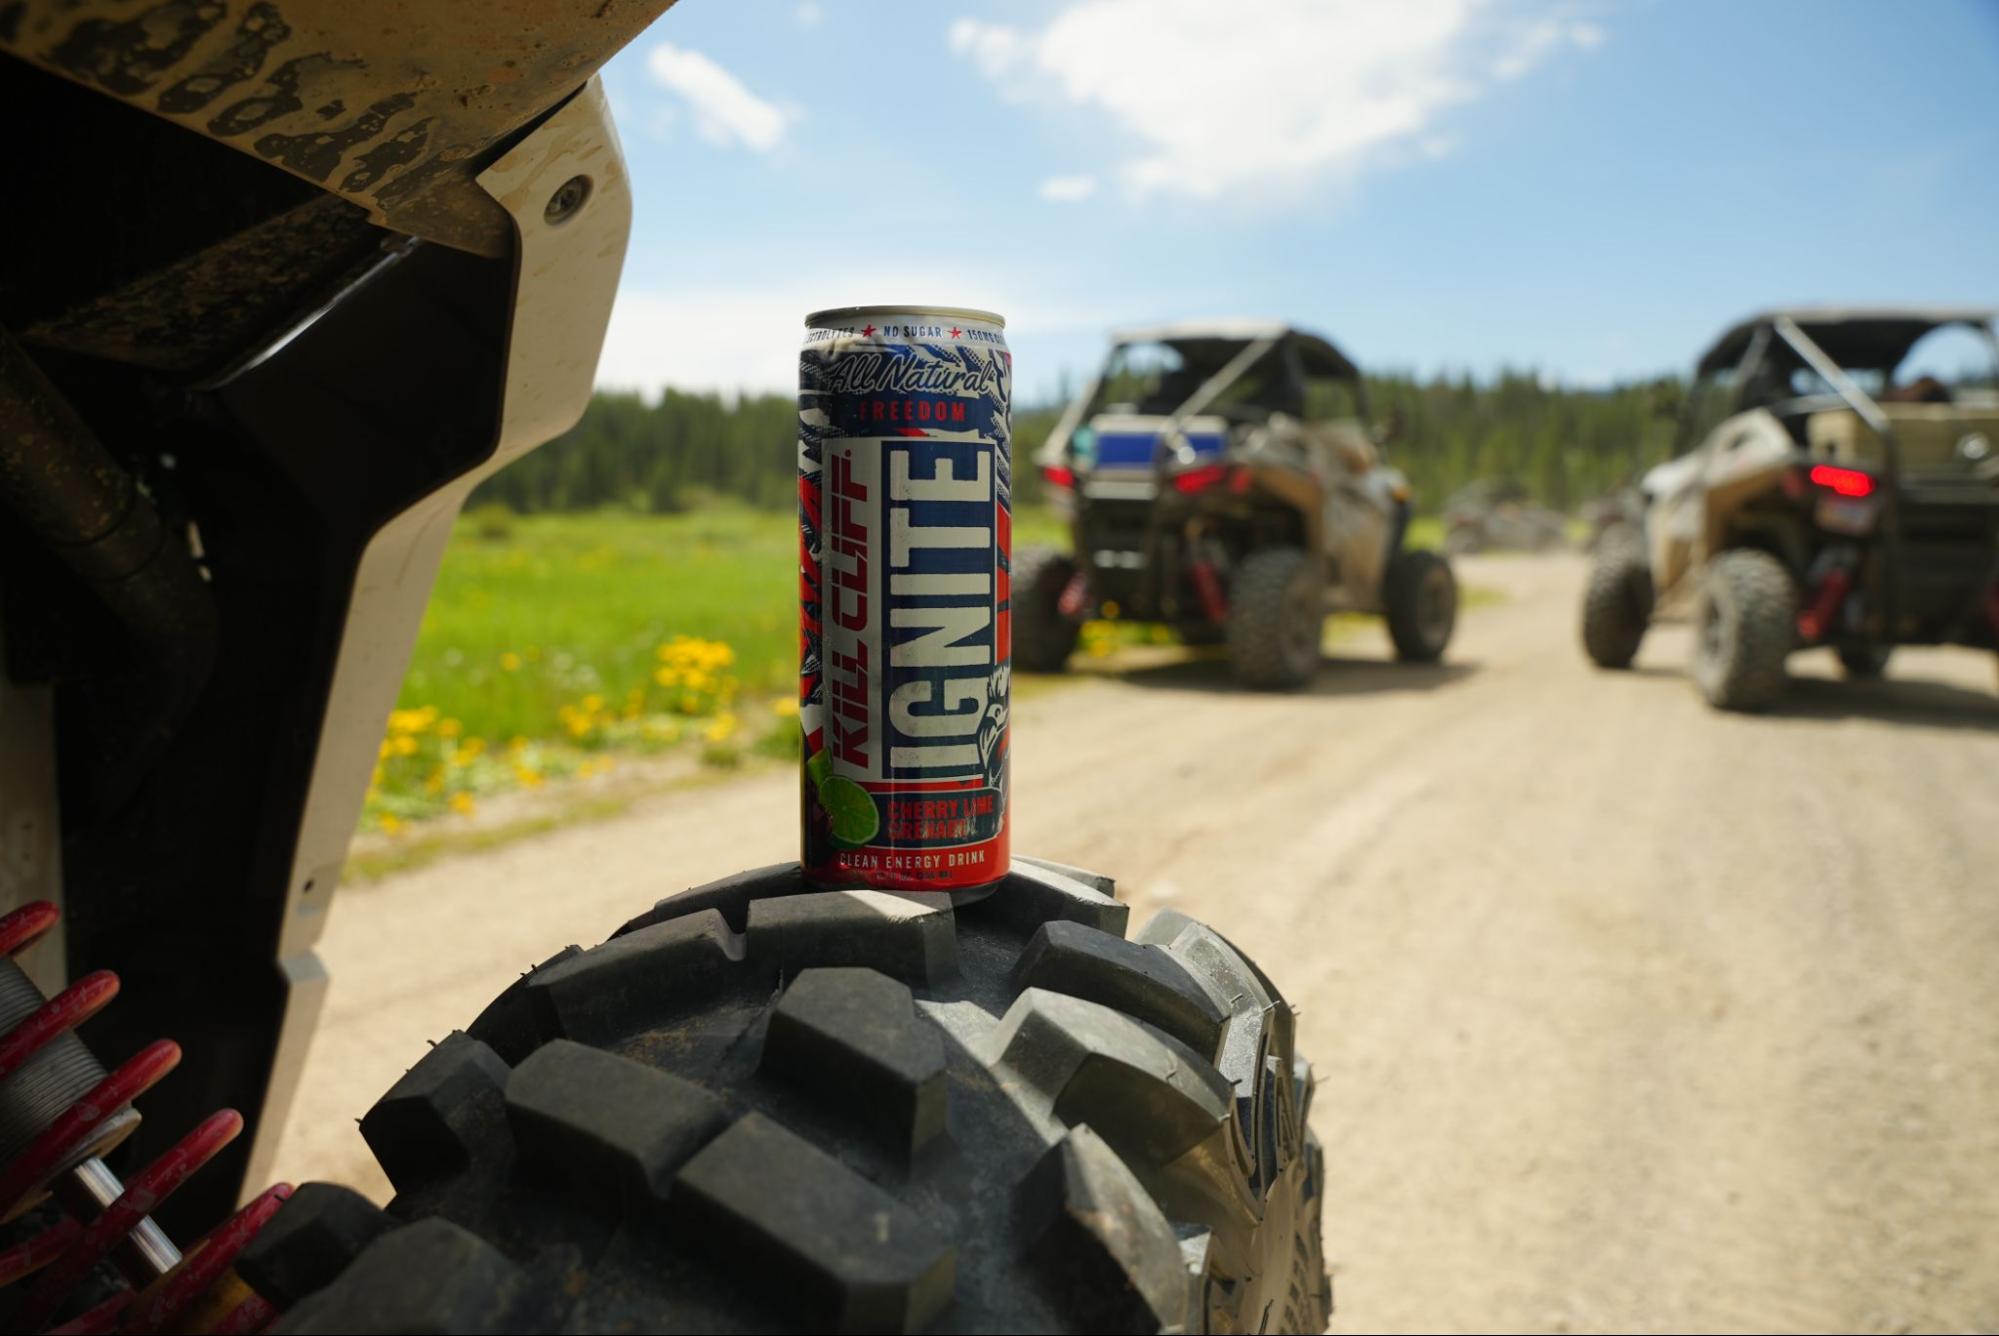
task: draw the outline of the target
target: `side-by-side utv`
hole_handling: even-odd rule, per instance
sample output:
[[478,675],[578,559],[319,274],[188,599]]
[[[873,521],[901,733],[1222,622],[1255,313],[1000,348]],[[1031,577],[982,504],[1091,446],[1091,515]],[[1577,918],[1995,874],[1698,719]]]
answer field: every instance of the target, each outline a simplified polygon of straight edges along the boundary
[[1880,675],[1895,645],[1911,644],[1999,645],[1999,354],[1988,310],[1902,309],[1772,311],[1731,327],[1700,360],[1681,418],[1681,454],[1643,479],[1644,523],[1600,545],[1582,610],[1584,648],[1600,667],[1623,668],[1634,659],[1656,602],[1690,595],[1697,624],[1693,678],[1710,704],[1731,709],[1765,708],[1784,692],[1788,654],[1815,645],[1833,648],[1850,677]]
[[1107,364],[1054,429],[1037,462],[1058,508],[1070,522],[1074,556],[1047,549],[1024,549],[1014,563],[1015,666],[1032,671],[1059,671],[1074,648],[1082,622],[1097,617],[1170,625],[1190,643],[1227,643],[1237,679],[1253,688],[1296,689],[1318,668],[1325,615],[1342,610],[1384,614],[1399,659],[1434,662],[1448,644],[1456,616],[1456,586],[1448,563],[1436,553],[1402,547],[1412,504],[1404,476],[1380,462],[1378,435],[1366,428],[1364,389],[1356,365],[1324,338],[1278,323],[1209,321],[1117,333]]

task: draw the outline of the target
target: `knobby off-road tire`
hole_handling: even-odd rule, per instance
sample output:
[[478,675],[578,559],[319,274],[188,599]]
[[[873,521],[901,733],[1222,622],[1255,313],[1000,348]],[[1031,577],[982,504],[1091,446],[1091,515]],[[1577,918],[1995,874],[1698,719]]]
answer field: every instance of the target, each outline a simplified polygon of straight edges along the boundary
[[1625,669],[1633,662],[1646,632],[1655,599],[1647,557],[1639,543],[1624,540],[1603,543],[1593,561],[1584,597],[1582,616],[1582,640],[1588,656],[1599,668]]
[[1408,662],[1433,663],[1442,657],[1453,633],[1457,609],[1457,583],[1447,559],[1435,552],[1424,549],[1399,550],[1392,558],[1384,580],[1383,597],[1386,622],[1398,659]]
[[469,1028],[438,1043],[362,1120],[361,1130],[397,1190],[386,1212],[344,1187],[305,1185],[244,1257],[244,1277],[286,1310],[279,1331],[1201,1331],[1321,1331],[1331,1304],[1320,1248],[1322,1157],[1305,1124],[1313,1077],[1293,1050],[1293,1014],[1266,978],[1212,930],[1169,910],[1127,941],[1126,910],[1092,874],[1024,860],[989,899],[954,909],[944,897],[810,890],[793,864],[744,874],[667,899],[594,950],[566,949],[510,987]]
[[1737,549],[1721,552],[1707,564],[1696,614],[1695,682],[1705,699],[1717,708],[1748,711],[1764,709],[1781,697],[1787,686],[1786,660],[1795,643],[1796,593],[1789,572],[1775,556],[1757,549]]
[[1031,672],[1061,672],[1077,644],[1081,625],[1062,615],[1059,605],[1062,593],[1077,571],[1074,559],[1052,548],[1031,546],[1014,553],[1011,564],[1011,605],[1014,668]]
[[1301,549],[1278,547],[1252,553],[1238,565],[1231,583],[1227,639],[1234,676],[1243,686],[1268,690],[1293,690],[1307,682],[1319,666],[1325,616],[1322,577],[1311,557]]

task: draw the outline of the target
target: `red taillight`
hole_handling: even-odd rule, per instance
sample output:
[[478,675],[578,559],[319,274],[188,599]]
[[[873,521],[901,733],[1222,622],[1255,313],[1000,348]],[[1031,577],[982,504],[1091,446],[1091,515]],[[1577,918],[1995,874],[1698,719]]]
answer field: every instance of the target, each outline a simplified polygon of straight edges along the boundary
[[1221,465],[1210,465],[1189,470],[1176,475],[1173,480],[1174,488],[1184,494],[1194,494],[1223,482],[1229,474],[1229,468]]
[[1041,471],[1044,478],[1050,486],[1074,491],[1076,479],[1073,470],[1060,466],[1044,466]]
[[1841,496],[1857,498],[1869,496],[1875,488],[1875,479],[1869,474],[1859,470],[1821,464],[1812,467],[1809,475],[1811,483],[1828,489]]

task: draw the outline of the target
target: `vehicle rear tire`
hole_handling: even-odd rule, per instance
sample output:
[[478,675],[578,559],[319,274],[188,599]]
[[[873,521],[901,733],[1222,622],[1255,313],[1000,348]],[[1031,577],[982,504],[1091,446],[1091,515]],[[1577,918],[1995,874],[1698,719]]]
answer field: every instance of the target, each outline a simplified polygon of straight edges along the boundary
[[1891,658],[1893,650],[1892,646],[1868,645],[1864,646],[1844,646],[1837,648],[1836,653],[1845,677],[1852,680],[1876,680],[1882,677]]
[[1075,560],[1052,548],[1031,546],[1014,553],[1010,564],[1013,666],[1020,671],[1053,673],[1062,671],[1077,642],[1081,624],[1061,614],[1060,598],[1077,571]]
[[1267,690],[1293,690],[1307,682],[1319,667],[1325,615],[1322,577],[1313,559],[1301,549],[1281,547],[1253,552],[1238,565],[1230,589],[1230,611],[1227,636],[1234,676],[1243,686]]
[[1695,682],[1708,703],[1722,709],[1752,711],[1766,708],[1782,696],[1787,686],[1786,659],[1795,642],[1796,592],[1789,572],[1775,556],[1757,549],[1733,549],[1711,559],[1704,574],[1696,616]]
[[1293,1050],[1294,1014],[1263,975],[1213,930],[1166,910],[1131,940],[1107,878],[1023,859],[990,898],[954,907],[947,896],[815,890],[792,864],[742,874],[664,900],[594,950],[566,949],[510,987],[467,1028],[437,1043],[362,1120],[361,1130],[397,1190],[386,1213],[339,1187],[304,1186],[242,1259],[241,1274],[286,1311],[277,1331],[705,1330],[1322,1331],[1331,1299],[1320,1246],[1323,1158],[1306,1122],[1314,1078]]
[[1649,564],[1640,544],[1630,541],[1606,541],[1594,558],[1585,592],[1582,614],[1582,639],[1587,655],[1597,666],[1608,669],[1626,669],[1636,657],[1649,623],[1654,600]]
[[1406,662],[1433,663],[1442,656],[1453,633],[1457,608],[1457,583],[1448,562],[1437,553],[1422,548],[1398,551],[1390,561],[1384,582],[1384,609],[1388,628],[1398,659]]

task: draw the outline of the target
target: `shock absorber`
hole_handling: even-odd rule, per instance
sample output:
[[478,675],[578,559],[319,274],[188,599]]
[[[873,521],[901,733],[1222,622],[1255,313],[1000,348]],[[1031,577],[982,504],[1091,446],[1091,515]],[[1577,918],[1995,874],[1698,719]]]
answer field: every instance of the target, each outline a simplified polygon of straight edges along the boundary
[[0,1223],[13,1223],[48,1200],[58,1208],[56,1222],[0,1253],[0,1324],[12,1331],[41,1331],[62,1314],[81,1285],[108,1259],[128,1285],[54,1330],[65,1332],[158,1331],[260,1332],[277,1314],[234,1275],[233,1262],[290,1193],[289,1185],[272,1186],[183,1255],[151,1218],[151,1211],[236,1137],[244,1123],[239,1113],[225,1109],[213,1114],[123,1184],[102,1159],[141,1121],[131,1102],[177,1066],[181,1049],[170,1040],[155,1041],[108,1074],[73,1031],[117,996],[118,978],[111,971],[94,971],[48,999],[12,958],[46,933],[60,917],[54,905],[39,901],[0,917]]

